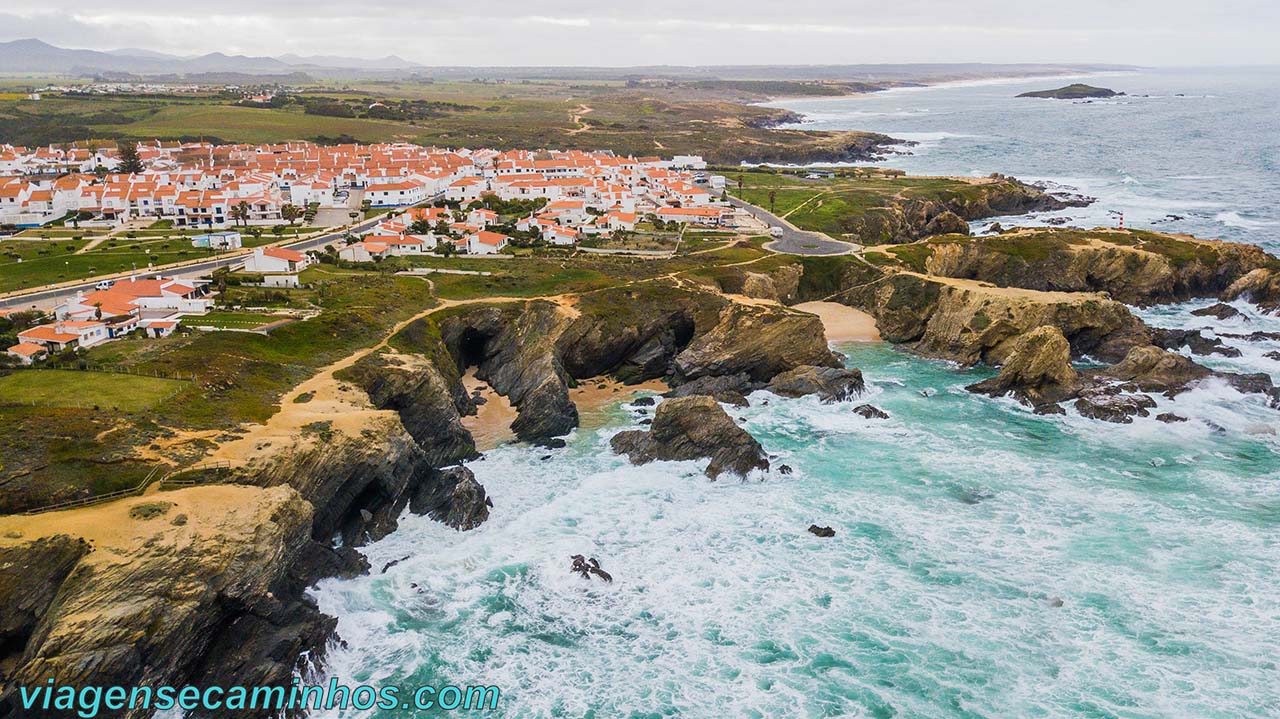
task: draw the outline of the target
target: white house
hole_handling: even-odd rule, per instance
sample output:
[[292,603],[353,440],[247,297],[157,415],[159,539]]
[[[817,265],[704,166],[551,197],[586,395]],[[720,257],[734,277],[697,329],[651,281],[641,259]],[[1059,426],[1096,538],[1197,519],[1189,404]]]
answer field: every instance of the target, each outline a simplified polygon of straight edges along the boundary
[[468,254],[481,255],[487,255],[496,254],[509,244],[510,238],[503,234],[482,230],[469,235],[466,239],[466,247]]
[[311,264],[309,258],[302,253],[284,248],[274,247],[260,247],[255,249],[253,254],[245,261],[244,269],[249,272],[270,273],[294,273],[306,268]]

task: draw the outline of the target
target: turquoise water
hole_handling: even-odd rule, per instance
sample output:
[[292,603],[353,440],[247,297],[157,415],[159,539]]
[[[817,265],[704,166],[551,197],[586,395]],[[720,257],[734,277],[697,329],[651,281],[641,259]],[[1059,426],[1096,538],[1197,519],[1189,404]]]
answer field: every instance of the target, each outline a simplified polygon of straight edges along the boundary
[[[608,437],[642,418],[627,406],[612,407],[604,427],[579,431],[565,450],[502,447],[471,466],[497,504],[487,525],[461,534],[423,518],[405,517],[400,531],[368,548],[374,575],[322,584],[317,594],[323,610],[335,614],[347,645],[330,655],[329,675],[352,681],[479,684],[502,687],[502,717],[1272,717],[1280,713],[1280,598],[1280,442],[1274,434],[1276,414],[1257,399],[1211,384],[1160,406],[1193,418],[1185,424],[1106,424],[1077,416],[1037,417],[1007,401],[969,395],[962,387],[988,374],[911,356],[879,343],[840,347],[869,379],[866,400],[890,412],[891,420],[867,420],[840,406],[755,394],[750,408],[731,411],[793,475],[711,483],[693,462],[631,467],[608,451]],[[609,586],[568,573],[570,554],[596,556],[616,580]],[[833,526],[837,536],[821,540],[805,532],[810,523]],[[1186,308],[1165,311],[1165,324],[1184,322]],[[381,575],[383,563],[409,557]]]

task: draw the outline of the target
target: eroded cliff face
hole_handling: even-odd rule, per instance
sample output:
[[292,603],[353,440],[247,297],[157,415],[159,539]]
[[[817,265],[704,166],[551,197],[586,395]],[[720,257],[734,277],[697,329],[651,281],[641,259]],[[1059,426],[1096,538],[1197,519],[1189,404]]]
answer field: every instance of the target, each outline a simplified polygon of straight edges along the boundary
[[984,362],[996,366],[1004,364],[1016,347],[1020,336],[1039,326],[1056,327],[1068,341],[1073,356],[1089,355],[1104,361],[1119,361],[1133,346],[1151,344],[1148,330],[1123,304],[1098,295],[1073,293],[1048,293],[990,286],[973,281],[931,277],[906,272],[891,274],[845,293],[841,300],[875,315],[881,335],[888,341],[908,345],[923,354],[969,364]]
[[[680,390],[700,394],[710,393],[705,384],[723,388],[737,396],[765,386],[775,375],[800,367],[839,368],[841,359],[828,349],[819,318],[778,305],[747,305],[735,303],[714,292],[657,281],[637,289],[619,288],[588,294],[562,304],[539,300],[450,309],[435,320],[441,342],[460,372],[474,365],[478,376],[511,401],[519,414],[511,426],[521,440],[544,442],[569,432],[579,423],[576,408],[569,398],[569,388],[579,381],[609,374],[630,384],[661,377]],[[798,269],[787,273],[798,286]]]
[[930,253],[924,267],[929,273],[945,277],[972,279],[1007,287],[1064,292],[1105,292],[1118,301],[1143,306],[1218,295],[1247,273],[1267,265],[1272,260],[1260,247],[1236,243],[1209,241],[1137,231],[1095,230],[1021,230],[1000,235],[960,239],[936,238],[925,245]]
[[[192,488],[51,515],[4,519],[6,556],[53,557],[57,571],[41,576],[39,604],[47,602],[4,678],[5,694],[0,716],[41,716],[15,705],[15,685],[38,686],[51,676],[62,684],[103,686],[171,683],[189,677],[223,629],[243,615],[271,615],[272,590],[284,584],[290,567],[310,541],[312,514],[310,505],[291,487],[260,488],[223,485]],[[0,567],[0,588],[26,587],[30,577],[20,573],[21,562]],[[77,535],[75,539],[55,534],[62,526]],[[285,676],[293,667],[293,657],[283,661]],[[93,551],[84,551],[82,539]]]
[[461,368],[476,365],[476,375],[509,400],[519,413],[510,428],[522,440],[535,441],[566,434],[578,425],[578,412],[568,393],[571,377],[562,364],[556,348],[556,340],[572,320],[572,313],[552,302],[537,300],[528,302],[480,307],[461,314],[445,316],[439,320],[440,334],[445,345]]

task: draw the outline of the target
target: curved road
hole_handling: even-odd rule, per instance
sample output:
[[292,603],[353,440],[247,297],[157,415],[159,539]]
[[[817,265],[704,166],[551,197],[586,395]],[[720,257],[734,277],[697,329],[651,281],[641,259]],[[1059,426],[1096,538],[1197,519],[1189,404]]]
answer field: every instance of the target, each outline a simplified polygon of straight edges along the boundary
[[856,244],[833,239],[823,233],[801,230],[785,219],[752,204],[730,196],[728,201],[734,206],[747,212],[772,227],[782,227],[784,236],[766,244],[765,249],[775,252],[802,255],[837,255],[850,254],[860,250],[861,246]]
[[[45,305],[49,307],[56,305],[80,292],[92,292],[103,278],[99,277],[72,285],[65,285],[49,289],[36,289],[0,299],[0,309],[17,310]],[[208,274],[219,268],[241,266],[250,253],[241,254],[198,261],[183,265],[135,273],[137,278],[144,279],[159,277],[196,277]],[[384,218],[380,215],[360,224],[316,237],[278,245],[283,248],[304,252],[320,248],[342,237],[348,232],[360,232],[371,228]]]

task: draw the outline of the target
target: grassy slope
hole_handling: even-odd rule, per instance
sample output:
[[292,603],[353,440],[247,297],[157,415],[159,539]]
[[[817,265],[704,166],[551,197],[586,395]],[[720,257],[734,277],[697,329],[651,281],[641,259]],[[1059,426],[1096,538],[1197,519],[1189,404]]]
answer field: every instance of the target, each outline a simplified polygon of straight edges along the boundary
[[0,394],[6,403],[27,404],[55,407],[98,407],[126,412],[136,412],[148,409],[160,403],[184,387],[186,383],[178,380],[122,374],[90,373],[67,370],[34,370],[0,376]]

